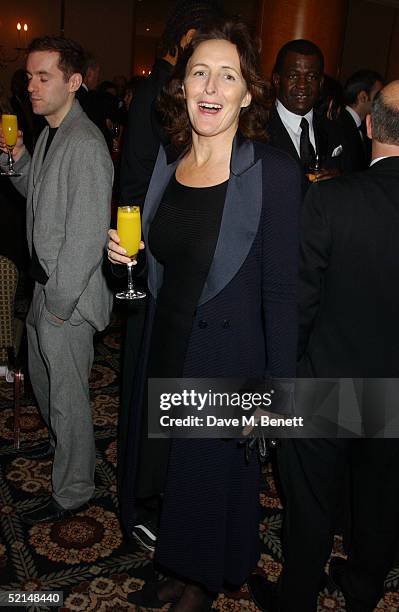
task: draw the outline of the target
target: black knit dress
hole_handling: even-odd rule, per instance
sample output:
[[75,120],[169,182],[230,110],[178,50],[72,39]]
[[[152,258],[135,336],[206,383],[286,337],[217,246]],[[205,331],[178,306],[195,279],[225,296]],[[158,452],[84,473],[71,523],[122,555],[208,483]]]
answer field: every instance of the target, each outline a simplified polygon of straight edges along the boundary
[[[151,344],[147,373],[149,378],[181,378],[194,315],[214,255],[220,227],[228,181],[215,186],[200,188],[189,187],[181,184],[173,176],[165,192],[161,203],[150,228],[148,241],[151,252],[164,267],[163,283],[158,296],[155,316],[152,329]],[[139,466],[136,483],[136,494],[138,498],[147,498],[163,493],[167,469],[170,441],[166,439],[147,439],[148,422],[147,407],[145,402],[142,422]]]

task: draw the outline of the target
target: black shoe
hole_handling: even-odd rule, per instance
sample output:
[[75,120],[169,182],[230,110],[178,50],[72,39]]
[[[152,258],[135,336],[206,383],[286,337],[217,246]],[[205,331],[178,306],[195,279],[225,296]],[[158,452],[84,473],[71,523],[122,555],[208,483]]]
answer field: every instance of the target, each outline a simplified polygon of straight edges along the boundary
[[183,593],[177,602],[169,608],[169,612],[173,612],[179,610],[194,610],[197,612],[210,612],[214,601],[217,594],[208,591],[198,586],[199,585],[188,584],[185,588]]
[[50,458],[54,456],[54,448],[50,442],[45,442],[37,445],[28,447],[25,449],[21,449],[22,456],[28,459],[45,459]]
[[347,561],[340,557],[332,557],[330,561],[328,579],[328,584],[330,589],[339,590],[343,595],[345,602],[345,608],[347,612],[359,612],[359,604],[355,603],[350,595],[345,588],[344,577],[347,565]]
[[61,506],[51,497],[45,504],[21,515],[21,520],[27,525],[31,526],[43,522],[56,522],[72,516],[78,512],[86,508],[88,504],[86,504],[74,509],[66,509]]
[[279,612],[280,608],[279,602],[278,591],[276,585],[266,580],[265,578],[258,574],[253,574],[248,577],[247,583],[248,589],[251,596],[258,608],[264,612]]
[[146,548],[151,551],[155,551],[155,547],[157,538],[157,529],[155,524],[152,521],[148,520],[146,521],[142,521],[138,524],[134,525],[132,532],[132,536],[142,544]]
[[330,584],[333,588],[341,590],[342,586],[342,576],[345,570],[346,564],[346,560],[340,557],[332,557],[330,561],[329,569],[329,573],[328,575]]
[[127,595],[127,599],[129,603],[147,608],[161,608],[168,603],[176,603],[179,599],[184,589],[184,584],[182,584],[181,591],[174,589],[172,583],[171,593],[170,597],[164,600],[159,598],[159,593],[167,584],[171,580],[167,579],[166,580],[146,583],[141,590],[132,592]]

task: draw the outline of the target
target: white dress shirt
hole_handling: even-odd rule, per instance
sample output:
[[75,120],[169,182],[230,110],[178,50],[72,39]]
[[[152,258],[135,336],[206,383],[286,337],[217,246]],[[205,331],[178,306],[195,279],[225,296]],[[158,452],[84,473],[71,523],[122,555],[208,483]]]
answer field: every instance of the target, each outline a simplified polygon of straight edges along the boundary
[[309,137],[315,151],[316,151],[316,146],[313,125],[313,108],[304,116],[295,114],[290,111],[278,100],[276,100],[276,108],[280,118],[290,137],[296,149],[299,157],[300,155],[300,139],[302,130],[300,124],[303,117],[309,122]]

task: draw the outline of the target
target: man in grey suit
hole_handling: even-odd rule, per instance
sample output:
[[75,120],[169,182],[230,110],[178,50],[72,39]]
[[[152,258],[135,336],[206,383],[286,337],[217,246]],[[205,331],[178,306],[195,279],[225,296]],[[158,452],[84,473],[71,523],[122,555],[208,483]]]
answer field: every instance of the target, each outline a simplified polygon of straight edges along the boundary
[[[58,520],[70,515],[88,501],[94,492],[95,446],[89,399],[89,376],[93,360],[93,337],[95,330],[103,330],[109,321],[112,301],[101,267],[109,222],[113,167],[103,136],[82,110],[74,95],[82,82],[83,50],[77,43],[67,39],[44,37],[33,41],[28,49],[27,66],[30,96],[34,112],[45,117],[48,124],[39,138],[32,159],[27,151],[20,135],[14,151],[15,169],[22,174],[13,181],[18,190],[27,197],[27,236],[32,260],[31,269],[35,284],[34,294],[27,320],[30,378],[41,412],[50,432],[50,444],[29,450],[25,456],[32,458],[54,457],[52,475],[52,495],[46,503],[23,514],[22,518],[26,524]],[[4,152],[4,139],[1,133],[0,147]]]

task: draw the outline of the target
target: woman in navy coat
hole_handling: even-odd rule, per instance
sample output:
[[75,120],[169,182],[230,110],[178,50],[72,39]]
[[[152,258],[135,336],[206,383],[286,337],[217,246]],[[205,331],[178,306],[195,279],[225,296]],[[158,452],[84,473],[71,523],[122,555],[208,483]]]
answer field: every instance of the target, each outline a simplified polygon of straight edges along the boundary
[[[138,438],[142,420],[141,402],[148,375],[194,378],[239,377],[256,378],[295,376],[297,332],[296,299],[299,207],[302,181],[297,166],[287,155],[255,139],[264,136],[264,100],[256,48],[245,25],[235,22],[226,22],[205,32],[198,32],[178,64],[161,102],[169,118],[172,144],[182,152],[178,158],[168,150],[160,149],[144,206],[143,233],[147,257],[150,298],[140,366],[136,376],[130,435],[131,443],[126,450],[121,508],[123,523],[130,533],[134,522],[135,482],[146,466],[139,464]],[[130,595],[132,603],[154,607],[172,601],[177,612],[209,609],[214,596],[226,583],[240,585],[259,561],[258,535],[260,467],[256,457],[246,464],[244,451],[235,440],[203,439],[173,439],[171,445],[155,559],[172,577]],[[111,229],[108,256],[113,263],[128,263],[115,231]]]

